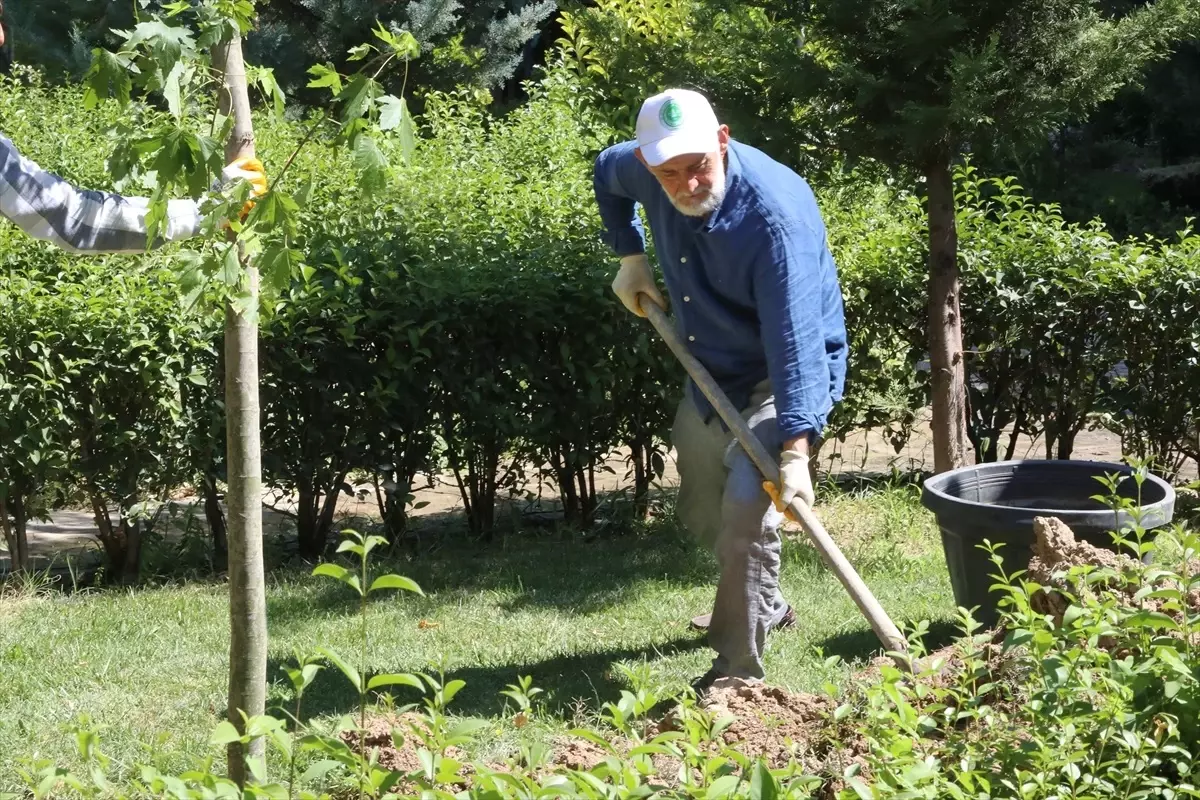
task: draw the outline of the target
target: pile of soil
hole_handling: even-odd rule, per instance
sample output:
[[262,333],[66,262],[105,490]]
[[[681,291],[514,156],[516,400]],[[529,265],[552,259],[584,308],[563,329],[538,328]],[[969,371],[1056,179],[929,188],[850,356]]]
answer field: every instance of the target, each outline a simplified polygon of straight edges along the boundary
[[[1070,601],[1063,591],[1095,593],[1100,586],[1075,586],[1064,575],[1072,567],[1087,566],[1110,569],[1119,574],[1132,572],[1138,565],[1131,557],[1077,540],[1072,530],[1057,517],[1034,517],[1034,556],[1030,561],[1026,578],[1045,587],[1033,595],[1030,606],[1039,613],[1052,615],[1060,623]],[[1109,580],[1103,588],[1121,590]]]
[[[416,754],[422,743],[412,732],[414,727],[428,731],[422,716],[411,712],[398,715],[376,715],[367,718],[365,729],[365,742],[368,753],[378,747],[379,754],[378,763],[387,770],[409,773],[423,769]],[[356,751],[360,748],[358,732],[351,730],[340,732],[339,738]],[[461,762],[466,756],[458,747],[447,747],[446,756]],[[392,735],[393,731],[399,732],[403,740],[401,747],[397,748]],[[459,773],[464,777],[464,787],[469,773],[468,767]]]
[[[1066,590],[1078,597],[1095,598],[1100,593],[1116,595],[1126,606],[1153,611],[1165,611],[1182,622],[1182,615],[1178,610],[1164,609],[1162,600],[1151,598],[1136,599],[1137,592],[1142,589],[1140,563],[1130,556],[1094,546],[1084,541],[1077,540],[1072,529],[1056,517],[1037,517],[1034,521],[1035,540],[1034,551],[1026,577],[1044,587],[1031,597],[1031,605],[1037,613],[1050,614],[1060,623],[1070,603]],[[1069,579],[1066,574],[1071,568],[1088,566],[1112,571],[1112,577],[1099,581],[1084,582]],[[1185,592],[1186,605],[1192,612],[1200,610],[1200,590],[1187,588],[1179,582],[1163,577],[1162,584]],[[1200,562],[1192,560],[1182,566],[1181,573],[1186,578],[1200,573]]]
[[[743,754],[752,758],[762,758],[773,768],[783,768],[794,760],[806,773],[830,775],[831,798],[841,787],[840,777],[852,761],[863,765],[868,743],[855,730],[833,722],[834,701],[827,696],[790,692],[780,687],[734,679],[716,681],[700,705],[715,721],[728,717],[733,720],[708,747],[714,756],[725,746],[735,747]],[[591,770],[607,757],[605,749],[585,739],[565,738],[556,743],[553,759],[554,766],[574,770]],[[675,786],[679,781],[683,764],[680,760],[666,755],[656,754],[651,757],[659,785]],[[647,739],[679,727],[675,708],[649,726],[644,733]],[[612,741],[618,752],[627,751],[632,743],[619,739]]]
[[604,761],[609,754],[597,744],[589,740],[572,737],[564,737],[556,743],[553,758],[553,764],[571,770],[588,771],[594,768]]
[[734,680],[723,680],[717,682],[704,698],[703,707],[717,718],[731,716],[736,719],[721,735],[726,745],[738,745],[740,751],[751,758],[763,757],[772,767],[784,767],[793,756],[809,770],[822,764],[829,748],[824,740],[835,704],[830,697],[818,695],[792,693],[781,687],[758,683],[749,684]]

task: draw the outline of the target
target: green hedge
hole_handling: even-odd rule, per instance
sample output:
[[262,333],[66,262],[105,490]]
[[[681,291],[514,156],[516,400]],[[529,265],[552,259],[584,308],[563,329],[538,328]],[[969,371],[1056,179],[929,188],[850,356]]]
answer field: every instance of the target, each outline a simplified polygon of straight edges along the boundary
[[[650,484],[662,471],[665,439],[684,376],[646,324],[623,311],[608,290],[615,259],[600,244],[591,186],[590,164],[607,131],[581,108],[570,82],[554,76],[521,108],[502,119],[489,119],[466,93],[432,96],[417,152],[383,201],[365,208],[341,165],[318,145],[295,162],[294,175],[312,178],[316,197],[303,224],[307,263],[291,289],[264,313],[261,345],[263,460],[267,483],[297,493],[301,550],[311,556],[324,548],[337,502],[351,476],[370,476],[393,539],[403,533],[417,476],[442,467],[455,473],[474,533],[490,536],[498,499],[536,475],[550,480],[570,522],[587,526],[597,514],[596,473],[620,447],[630,454],[627,477],[638,512],[645,513]],[[980,460],[1014,455],[1010,432],[1045,435],[1048,457],[1070,457],[1075,436],[1090,424],[1119,431],[1129,452],[1153,456],[1165,472],[1200,454],[1192,401],[1200,384],[1197,306],[1200,238],[1116,242],[1099,226],[1066,225],[1054,208],[1035,207],[1011,181],[981,178],[968,166],[959,172],[962,305],[972,383],[970,432]],[[67,257],[0,226],[0,403],[0,493],[23,519],[78,490],[126,510],[181,480],[203,486],[211,511],[222,466],[219,320],[205,309],[183,311],[168,250],[140,258]],[[865,427],[884,428],[899,449],[928,397],[928,374],[915,367],[924,357],[925,234],[918,196],[852,176],[819,192],[845,294],[851,349],[846,398],[830,420],[830,437]],[[138,122],[79,114],[72,90],[11,85],[0,125],[36,158],[92,185],[102,185],[107,125]],[[296,126],[261,120],[260,149],[270,164],[282,159],[301,134]]]

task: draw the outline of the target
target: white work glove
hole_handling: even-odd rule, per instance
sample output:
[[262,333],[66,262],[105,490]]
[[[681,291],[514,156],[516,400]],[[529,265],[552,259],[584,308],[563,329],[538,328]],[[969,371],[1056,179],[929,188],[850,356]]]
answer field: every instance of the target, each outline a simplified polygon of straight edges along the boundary
[[644,294],[661,308],[665,310],[666,304],[654,281],[648,260],[645,253],[624,256],[620,261],[621,266],[612,284],[612,289],[627,309],[639,316],[644,317],[647,315],[639,308],[639,294]]
[[779,501],[785,511],[790,505],[792,500],[798,498],[811,508],[816,500],[809,467],[809,456],[792,450],[784,450],[781,455],[780,474],[781,487]]

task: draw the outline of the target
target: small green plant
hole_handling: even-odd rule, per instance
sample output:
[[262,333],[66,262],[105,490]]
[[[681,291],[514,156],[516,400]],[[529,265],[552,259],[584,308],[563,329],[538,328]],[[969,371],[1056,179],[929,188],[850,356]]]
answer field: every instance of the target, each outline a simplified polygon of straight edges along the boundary
[[622,689],[619,701],[604,703],[602,718],[617,730],[633,739],[640,739],[646,715],[664,699],[662,688],[652,684],[651,671],[645,662],[633,667],[619,664],[615,667],[630,684],[631,689]]
[[543,690],[534,686],[532,677],[528,675],[518,676],[517,684],[510,684],[500,693],[515,702],[518,710],[515,719],[519,727],[523,727],[535,713],[535,704],[537,696],[543,694]]
[[[409,578],[389,573],[371,579],[369,570],[370,554],[376,548],[387,543],[384,537],[373,535],[364,536],[349,528],[342,532],[346,538],[337,549],[337,553],[349,552],[358,557],[358,569],[353,571],[333,562],[322,563],[313,569],[313,575],[329,577],[351,588],[359,596],[359,614],[361,619],[360,658],[357,667],[330,647],[319,647],[317,652],[340,670],[358,693],[359,724],[357,731],[360,747],[357,767],[359,771],[360,798],[372,772],[366,753],[368,695],[373,691],[390,686],[409,686],[423,691],[424,687],[419,677],[407,673],[366,676],[369,646],[368,599],[372,594],[392,590],[397,590],[423,594],[419,586]],[[439,686],[439,696],[444,696],[445,690]],[[301,666],[301,679],[305,675]]]

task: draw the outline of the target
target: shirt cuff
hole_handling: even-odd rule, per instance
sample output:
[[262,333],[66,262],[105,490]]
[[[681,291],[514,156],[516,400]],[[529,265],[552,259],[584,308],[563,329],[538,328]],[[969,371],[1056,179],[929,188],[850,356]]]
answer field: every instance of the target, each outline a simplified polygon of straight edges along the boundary
[[635,228],[631,227],[624,230],[613,231],[611,244],[614,251],[618,257],[640,254],[645,252],[645,244],[639,232]]
[[810,444],[814,444],[825,427],[827,415],[823,414],[802,413],[781,415],[776,419],[782,441],[786,441],[804,436],[808,437]]

